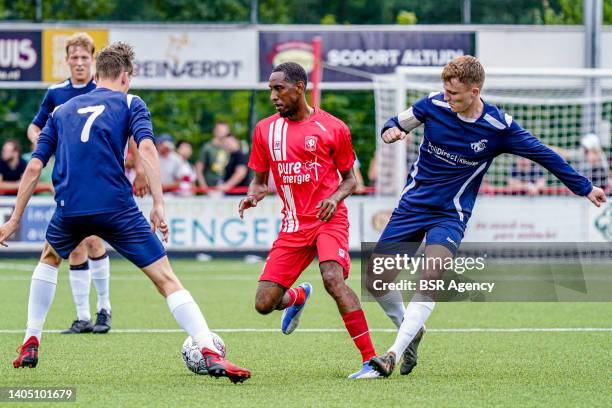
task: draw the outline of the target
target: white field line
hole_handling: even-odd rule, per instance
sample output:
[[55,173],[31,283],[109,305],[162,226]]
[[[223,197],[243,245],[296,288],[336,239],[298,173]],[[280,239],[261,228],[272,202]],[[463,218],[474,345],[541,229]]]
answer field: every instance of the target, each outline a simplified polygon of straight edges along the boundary
[[[256,282],[259,275],[255,274],[249,276],[245,275],[225,275],[184,275],[180,276],[180,281],[201,281],[205,280],[212,281],[251,281]],[[111,281],[147,281],[148,279],[144,273],[140,275],[127,275],[113,276],[111,272]],[[17,275],[2,275],[0,272],[0,281],[31,281],[31,274]]]
[[[212,271],[202,271],[186,275],[182,274],[179,278],[183,281],[200,281],[204,280],[213,281],[251,281],[256,282],[260,273],[246,274],[232,274],[227,270],[220,274],[211,270]],[[36,265],[20,264],[0,262],[0,281],[31,281],[31,273],[25,274],[15,274],[14,271],[20,271],[33,272]],[[147,280],[145,273],[132,273],[126,274],[120,270],[117,274],[113,275],[113,269],[111,266],[111,281],[136,281]],[[353,275],[351,279],[358,279],[359,275]],[[11,274],[5,274],[2,272],[14,272]],[[240,271],[240,268],[235,268],[236,271]]]
[[[427,333],[532,333],[536,332],[551,333],[590,332],[601,332],[612,333],[612,328],[605,328],[586,327],[582,328],[451,328],[427,329]],[[276,328],[220,328],[218,329],[211,329],[215,332],[222,333],[275,333],[281,331]],[[112,333],[146,334],[153,333],[183,333],[182,329],[112,329]],[[298,329],[295,331],[306,333],[329,333],[346,332],[345,328],[308,328],[306,329]],[[5,329],[0,329],[0,334],[16,334],[23,333],[25,330]],[[370,329],[370,332],[396,333],[397,329]],[[58,334],[63,330],[45,330],[43,333]]]
[[[180,275],[179,277],[181,281],[246,281],[257,282],[260,273],[255,273],[250,275],[244,274],[225,274],[216,275],[212,273],[203,273],[199,275],[198,274]],[[140,274],[117,274],[113,275],[111,270],[110,281],[148,281],[148,279],[144,273]],[[29,282],[31,279],[31,273],[23,274],[3,274],[0,269],[0,281],[25,281]],[[360,276],[357,274],[348,277],[348,281],[354,282],[360,281]],[[65,278],[60,274],[60,280]]]
[[[0,261],[0,275],[5,272],[26,271],[33,272],[33,271],[37,264],[27,264],[3,262]],[[119,274],[139,275],[140,274],[136,266],[122,265],[114,265],[111,261],[111,277],[114,271]],[[202,273],[206,274],[209,273],[219,273],[218,269],[206,264],[196,265],[190,274],[194,274],[198,275]],[[248,266],[249,264],[239,264],[235,265],[224,265],[221,273],[241,272],[244,271],[244,266]],[[260,264],[254,264],[260,266],[256,271],[260,271],[263,267],[263,262]],[[66,260],[62,264],[62,266],[67,264]]]
[[0,271],[4,269],[9,269],[23,271],[33,271],[36,265],[20,264],[16,264],[10,263],[0,262]]

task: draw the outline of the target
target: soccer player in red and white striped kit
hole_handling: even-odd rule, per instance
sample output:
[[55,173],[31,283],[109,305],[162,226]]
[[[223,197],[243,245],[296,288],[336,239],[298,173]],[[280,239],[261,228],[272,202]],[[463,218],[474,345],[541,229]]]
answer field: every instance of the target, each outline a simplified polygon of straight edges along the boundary
[[256,296],[256,310],[263,315],[276,310],[284,310],[281,322],[281,331],[286,334],[292,333],[298,325],[300,316],[312,290],[310,282],[292,288],[293,284],[317,255],[324,287],[336,302],[345,325],[362,356],[362,368],[348,378],[375,378],[379,376],[366,362],[375,355],[367,323],[356,293],[345,283],[350,267],[348,248],[349,231],[348,212],[343,200],[354,191],[356,184],[353,168],[355,156],[348,127],[340,120],[317,107],[309,107],[305,98],[307,80],[306,71],[298,64],[289,62],[281,64],[274,69],[269,80],[272,101],[278,113],[260,121],[255,128],[249,166],[255,173],[246,198],[240,201],[239,211],[242,218],[244,210],[257,205],[266,195],[269,171],[271,171],[280,196],[284,204],[281,231],[270,252],[259,280]]

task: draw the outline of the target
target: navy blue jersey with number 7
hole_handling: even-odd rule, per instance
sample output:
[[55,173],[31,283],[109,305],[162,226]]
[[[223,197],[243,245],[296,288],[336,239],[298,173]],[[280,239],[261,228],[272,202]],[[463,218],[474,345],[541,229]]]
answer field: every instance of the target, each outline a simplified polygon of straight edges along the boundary
[[137,96],[115,91],[105,88],[98,88],[86,94],[78,96],[55,108],[42,131],[35,152],[31,155],[45,164],[54,153],[56,158],[52,177],[57,205],[57,211],[64,216],[88,215],[116,211],[136,206],[132,193],[132,187],[124,173],[124,162],[129,137],[133,135],[137,144],[147,138],[154,139],[150,113],[145,103]]

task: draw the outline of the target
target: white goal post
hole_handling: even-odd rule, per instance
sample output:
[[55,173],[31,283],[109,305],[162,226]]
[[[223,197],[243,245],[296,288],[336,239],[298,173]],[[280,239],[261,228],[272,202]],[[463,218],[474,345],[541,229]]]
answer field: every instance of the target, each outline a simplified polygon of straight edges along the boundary
[[[486,68],[486,78],[482,93],[483,100],[498,106],[513,117],[518,123],[548,145],[554,148],[576,168],[595,183],[607,188],[610,165],[610,151],[612,131],[612,70],[592,69],[552,69]],[[384,145],[379,136],[382,125],[390,118],[408,107],[418,99],[432,92],[442,91],[441,72],[443,67],[400,67],[392,74],[374,76],[374,85],[376,112],[377,173],[376,188],[378,195],[397,195],[403,188],[410,165],[415,160],[422,137],[423,126],[413,131],[406,144]],[[512,194],[517,192],[509,188],[509,180],[519,164],[517,158],[504,154],[495,160],[486,177],[481,192]],[[542,194],[557,194],[565,192],[562,185],[544,169],[534,166],[534,172],[545,179],[547,185]]]

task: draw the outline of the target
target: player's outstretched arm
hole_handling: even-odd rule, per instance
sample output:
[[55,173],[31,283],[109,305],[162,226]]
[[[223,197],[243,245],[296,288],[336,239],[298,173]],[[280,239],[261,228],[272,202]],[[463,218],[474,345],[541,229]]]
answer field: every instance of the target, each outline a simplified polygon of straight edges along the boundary
[[337,189],[330,197],[318,203],[317,207],[318,209],[317,218],[323,221],[328,221],[332,218],[336,211],[339,203],[351,194],[353,193],[356,187],[357,183],[353,168],[344,171],[340,171],[340,173],[342,180]]
[[254,177],[249,186],[247,196],[240,201],[239,206],[239,214],[241,219],[243,218],[244,212],[247,208],[256,207],[258,202],[264,199],[268,191],[268,172],[259,172],[255,171]]
[[5,241],[15,232],[18,227],[24,211],[36,187],[42,170],[44,166],[40,159],[33,157],[28,164],[20,182],[14,210],[8,221],[0,227],[0,245],[6,246]]
[[[571,190],[575,194],[581,196],[589,196],[592,192],[594,200],[599,194],[589,179],[580,174],[557,153],[552,149],[544,144],[529,132],[521,128],[515,121],[511,121],[508,128],[503,132],[507,132],[502,139],[505,144],[503,151],[521,156],[529,159],[541,165],[553,174]],[[598,199],[595,201],[589,197],[589,199],[597,205]]]
[[149,186],[153,200],[153,207],[150,214],[150,220],[153,232],[158,229],[162,234],[164,241],[168,242],[169,232],[165,219],[165,214],[162,187],[160,177],[159,160],[156,148],[152,140],[147,138],[141,141],[138,148],[142,161],[146,176],[149,182]]
[[601,205],[607,201],[607,199],[604,190],[598,187],[594,186],[593,185],[593,189],[591,191],[587,196],[587,197],[596,207],[600,207]]

